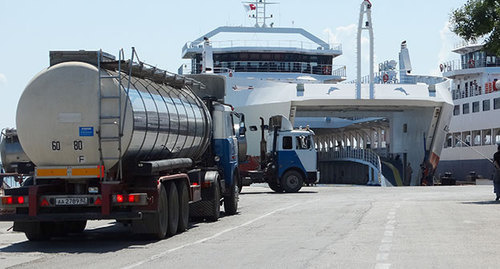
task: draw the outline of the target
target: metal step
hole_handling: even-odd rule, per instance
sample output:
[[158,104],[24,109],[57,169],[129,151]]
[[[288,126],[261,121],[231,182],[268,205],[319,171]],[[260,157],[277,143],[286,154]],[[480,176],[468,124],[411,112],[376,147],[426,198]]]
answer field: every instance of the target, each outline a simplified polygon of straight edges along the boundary
[[114,141],[119,141],[120,139],[120,137],[101,137],[101,141],[103,142]]
[[119,116],[101,116],[100,119],[121,119],[121,117]]
[[111,79],[116,78],[117,79],[120,77],[118,76],[102,76],[99,78],[104,79]]
[[118,160],[121,158],[117,157],[104,157],[101,159],[106,160]]
[[101,96],[101,99],[119,99],[122,97],[118,96]]

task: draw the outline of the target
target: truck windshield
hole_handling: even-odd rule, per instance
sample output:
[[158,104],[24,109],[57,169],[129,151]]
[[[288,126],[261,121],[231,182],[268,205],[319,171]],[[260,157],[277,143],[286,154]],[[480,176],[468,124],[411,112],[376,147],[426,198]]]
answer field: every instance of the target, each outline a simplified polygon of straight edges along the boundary
[[296,149],[310,149],[311,145],[311,143],[310,136],[306,135],[301,135],[296,137],[297,141],[296,145]]

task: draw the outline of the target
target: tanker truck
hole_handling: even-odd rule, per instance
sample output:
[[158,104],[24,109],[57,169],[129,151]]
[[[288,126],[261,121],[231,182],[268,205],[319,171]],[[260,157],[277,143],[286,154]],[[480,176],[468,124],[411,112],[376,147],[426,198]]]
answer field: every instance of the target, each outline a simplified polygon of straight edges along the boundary
[[[0,199],[0,221],[14,221],[13,231],[24,232],[29,240],[45,240],[68,233],[83,232],[88,220],[112,219],[129,226],[131,232],[159,239],[186,231],[190,216],[216,222],[220,215],[220,205],[224,204],[225,215],[236,214],[238,206],[238,158],[240,154],[234,127],[238,118],[231,106],[216,101],[212,98],[201,98],[192,91],[203,89],[203,83],[167,72],[139,61],[133,48],[130,59],[125,59],[122,49],[117,59],[112,55],[99,51],[50,51],[50,66],[35,76],[26,87],[19,100],[16,117],[17,131],[20,143],[30,161],[35,165],[33,181],[18,188],[7,189]],[[240,137],[246,128],[240,128]]]

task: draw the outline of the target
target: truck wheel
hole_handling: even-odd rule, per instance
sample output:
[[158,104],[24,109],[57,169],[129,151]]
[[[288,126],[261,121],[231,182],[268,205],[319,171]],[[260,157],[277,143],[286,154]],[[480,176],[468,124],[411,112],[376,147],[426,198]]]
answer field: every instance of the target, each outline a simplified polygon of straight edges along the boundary
[[218,220],[220,216],[220,196],[221,198],[219,182],[218,180],[214,182],[213,191],[213,195],[214,199],[210,202],[210,211],[207,216],[207,220],[214,222]]
[[298,192],[301,188],[303,184],[303,179],[302,175],[298,172],[293,170],[289,170],[282,176],[281,181],[281,187],[282,185],[284,191],[288,193],[294,193]]
[[132,229],[133,233],[138,234],[145,234],[149,236],[154,239],[161,239],[165,238],[168,228],[168,199],[166,190],[164,184],[162,184],[159,191],[158,198],[158,203],[157,207],[156,212],[152,213],[144,213],[142,220],[132,220]]
[[179,198],[177,188],[174,182],[170,182],[167,184],[168,192],[168,229],[167,234],[168,236],[172,236],[176,234],[177,232],[179,220]]
[[180,181],[179,181],[177,185],[178,192],[179,196],[179,217],[178,230],[177,228],[178,233],[182,233],[183,232],[187,229],[189,222],[189,195],[187,186],[184,182]]
[[282,187],[277,184],[279,183],[273,182],[268,182],[269,187],[274,191],[278,193],[282,193],[283,192],[283,188]]
[[33,223],[26,224],[24,232],[29,241],[44,241],[49,240],[52,235],[50,227],[50,224],[46,222],[31,222]]
[[224,204],[225,214],[228,215],[233,215],[237,213],[239,196],[239,173],[236,169],[233,176],[233,184],[230,188],[230,192],[228,195],[224,196]]

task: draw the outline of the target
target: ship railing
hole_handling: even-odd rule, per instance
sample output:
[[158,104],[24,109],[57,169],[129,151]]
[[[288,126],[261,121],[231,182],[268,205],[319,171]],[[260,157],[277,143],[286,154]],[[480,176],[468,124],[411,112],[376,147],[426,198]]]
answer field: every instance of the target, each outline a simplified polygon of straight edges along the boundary
[[[306,62],[286,62],[264,61],[233,61],[229,62],[216,62],[214,66],[214,73],[225,73],[229,70],[236,72],[268,72],[291,73],[298,73],[318,75],[324,75],[333,76],[341,78],[345,78],[346,74],[346,67],[341,65],[321,64],[313,64]],[[191,70],[191,74],[197,74],[202,72],[202,68],[201,64],[196,65],[196,70]]]
[[466,62],[464,62],[460,59],[456,59],[445,62],[441,64],[440,63],[439,69],[440,67],[441,72],[449,72],[459,70],[463,70],[475,68],[494,67],[500,67],[500,61],[494,57],[488,56],[490,57],[483,58],[476,60],[470,60]]
[[336,161],[334,160],[342,161],[351,161],[361,163],[369,166],[375,169],[376,175],[375,182],[368,182],[371,183],[380,184],[381,178],[381,170],[382,172],[381,161],[379,155],[370,149],[357,149],[349,147],[343,147],[338,150],[322,151],[318,151],[318,161]]
[[[316,43],[312,42],[293,40],[222,40],[220,41],[212,41],[210,42],[213,48],[224,48],[247,47],[264,47],[287,48],[297,48],[309,50],[325,50],[322,46]],[[203,48],[203,43],[187,42],[183,48],[183,52],[190,48]],[[329,50],[340,51],[342,50],[342,44],[329,44]]]

